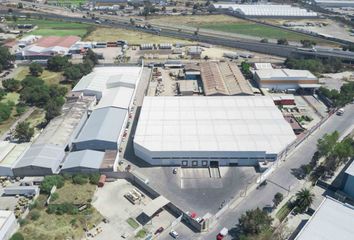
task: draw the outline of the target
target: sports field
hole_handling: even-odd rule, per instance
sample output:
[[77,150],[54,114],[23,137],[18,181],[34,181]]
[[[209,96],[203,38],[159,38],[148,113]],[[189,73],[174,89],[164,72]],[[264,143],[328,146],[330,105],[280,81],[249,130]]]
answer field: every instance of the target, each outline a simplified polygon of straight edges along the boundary
[[91,25],[88,24],[78,23],[59,21],[49,20],[31,19],[27,20],[23,19],[24,20],[19,20],[15,23],[20,24],[31,24],[36,25],[39,27],[33,31],[32,31],[27,34],[46,36],[63,36],[74,35],[82,37],[85,35],[91,26]]
[[78,5],[82,4],[86,3],[86,0],[48,0],[47,2],[48,4],[52,4],[64,6],[80,6]]

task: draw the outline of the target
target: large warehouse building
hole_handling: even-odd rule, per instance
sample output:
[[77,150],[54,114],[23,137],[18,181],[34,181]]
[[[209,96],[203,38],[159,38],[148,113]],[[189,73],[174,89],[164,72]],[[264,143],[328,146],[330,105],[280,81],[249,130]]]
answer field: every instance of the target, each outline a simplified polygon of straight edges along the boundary
[[264,88],[280,90],[284,90],[304,88],[314,89],[320,87],[318,78],[311,73],[310,71],[306,70],[281,69],[280,69],[263,69],[255,71],[254,77],[260,88]]
[[345,240],[352,240],[354,235],[354,206],[340,202],[334,199],[327,197],[321,204],[316,211],[311,217],[296,237],[295,240],[332,240],[336,239]]
[[216,10],[227,10],[240,15],[248,17],[289,17],[291,18],[296,17],[300,18],[317,17],[317,13],[300,8],[289,5],[264,4],[263,4],[212,4]]
[[73,140],[80,130],[87,119],[87,113],[88,109],[94,102],[94,97],[81,97],[74,101],[65,103],[62,110],[62,115],[51,120],[50,122],[31,146],[24,154],[13,169],[14,176],[35,176],[48,175],[59,172],[61,164],[65,156],[65,152],[71,149]]
[[128,116],[135,97],[136,87],[140,79],[142,71],[142,66],[128,66],[126,67],[96,67],[92,73],[82,78],[74,88],[72,92],[81,92],[85,95],[94,95],[99,101],[90,115],[86,123],[74,141],[74,151],[89,150],[95,150],[99,151],[112,150],[118,150],[128,119]]
[[152,165],[174,165],[191,166],[228,165],[255,165],[259,162],[276,160],[279,153],[285,149],[296,138],[290,126],[274,103],[271,97],[259,96],[219,96],[215,97],[145,97],[134,139],[134,150],[136,155]]

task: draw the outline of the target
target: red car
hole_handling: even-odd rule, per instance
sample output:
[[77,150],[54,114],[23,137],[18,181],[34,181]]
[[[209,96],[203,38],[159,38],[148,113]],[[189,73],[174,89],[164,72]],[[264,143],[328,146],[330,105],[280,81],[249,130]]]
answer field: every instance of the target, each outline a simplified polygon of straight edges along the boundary
[[220,240],[224,239],[224,236],[223,235],[219,233],[216,238],[216,240]]
[[161,231],[162,233],[164,229],[165,228],[161,227],[157,229],[154,234],[156,235],[161,233]]

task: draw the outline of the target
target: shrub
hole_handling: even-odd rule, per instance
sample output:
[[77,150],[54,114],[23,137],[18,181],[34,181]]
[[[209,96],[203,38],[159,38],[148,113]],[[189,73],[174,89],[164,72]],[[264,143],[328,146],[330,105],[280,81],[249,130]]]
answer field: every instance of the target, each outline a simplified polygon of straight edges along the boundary
[[89,179],[90,184],[97,185],[99,181],[100,178],[100,174],[98,173],[92,173],[94,174],[90,174]]
[[77,174],[73,176],[72,179],[74,184],[84,185],[85,184],[88,182],[87,176],[86,176],[82,174]]
[[56,192],[54,192],[51,196],[51,201],[54,201],[58,199],[59,198],[59,194]]
[[69,203],[65,203],[61,204],[49,204],[47,209],[47,213],[50,214],[55,214],[60,215],[67,214],[74,215],[78,213],[79,212],[77,207],[73,204]]
[[45,193],[49,194],[53,186],[55,186],[58,188],[60,188],[64,186],[64,179],[62,176],[58,175],[54,175],[50,176],[46,176],[41,184],[41,188],[40,186],[42,192]]
[[22,234],[18,232],[15,233],[15,235],[14,233],[10,239],[11,240],[24,240],[24,238]]
[[37,210],[32,210],[29,214],[30,219],[34,221],[38,220],[40,216],[40,212]]

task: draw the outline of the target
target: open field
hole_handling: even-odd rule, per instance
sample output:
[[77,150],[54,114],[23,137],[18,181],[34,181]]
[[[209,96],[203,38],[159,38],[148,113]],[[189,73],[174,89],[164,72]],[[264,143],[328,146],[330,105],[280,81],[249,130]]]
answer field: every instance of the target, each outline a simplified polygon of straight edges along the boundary
[[42,123],[44,120],[45,122],[45,111],[42,109],[36,108],[26,120],[28,122],[29,122],[32,127],[36,127]]
[[63,6],[80,6],[78,5],[82,4],[86,3],[86,0],[47,0],[48,4],[57,4]]
[[[37,200],[37,204],[31,211],[29,215],[25,220],[25,224],[21,226],[19,232],[23,234],[25,240],[47,240],[51,239],[55,240],[68,239],[81,239],[84,235],[84,228],[91,229],[95,225],[102,221],[102,215],[92,207],[73,215],[67,214],[58,215],[56,214],[48,214],[46,211],[45,203],[47,196],[45,195],[40,195]],[[71,200],[77,196],[81,196],[82,192],[85,192],[86,187],[82,185],[78,185],[74,190],[70,182],[66,181],[64,186],[56,192],[60,190],[63,197],[67,197],[71,195],[70,199],[67,199],[66,202],[72,203]],[[39,218],[36,220],[30,218],[32,210],[33,211],[39,212]],[[68,193],[65,196],[63,192],[64,191]],[[92,194],[88,197],[92,198]],[[92,185],[92,187],[96,187]],[[75,190],[75,192],[71,191]]]
[[66,202],[68,202],[76,204],[84,204],[89,203],[90,199],[91,200],[96,188],[96,186],[88,183],[83,185],[74,184],[70,182],[65,182],[65,186],[62,188],[56,190],[56,194],[57,192],[59,196],[59,198],[52,202],[50,203],[56,204],[60,204]]
[[127,40],[130,45],[146,43],[185,43],[189,41],[183,40],[172,38],[155,35],[141,32],[122,29],[118,29],[106,28],[100,27],[87,36],[84,40],[87,41],[116,41],[119,39]]
[[88,24],[69,22],[49,20],[43,19],[45,20],[35,19],[20,19],[15,23],[18,24],[25,24],[23,23],[29,24],[33,24],[38,26],[38,28],[28,33],[28,35],[54,36],[63,36],[74,35],[82,37],[88,32],[88,29],[92,26]]
[[[63,84],[60,82],[64,79],[63,74],[62,72],[54,72],[46,70],[44,70],[42,74],[38,77],[42,79],[43,79],[46,84],[51,85],[56,84],[64,86],[71,90],[71,84]],[[16,80],[20,80],[21,81],[28,75],[30,75],[29,68],[27,67],[18,67],[21,68],[18,72],[18,73],[15,77]]]
[[167,24],[174,25],[178,23],[185,26],[196,27],[218,31],[227,32],[264,38],[274,39],[285,38],[291,41],[298,41],[306,39],[313,40],[317,42],[323,43],[327,42],[327,41],[311,37],[303,34],[285,30],[274,27],[268,26],[237,18],[223,15],[212,15],[207,17],[203,16],[183,16],[163,17],[159,17],[151,19],[150,22],[157,24]]

